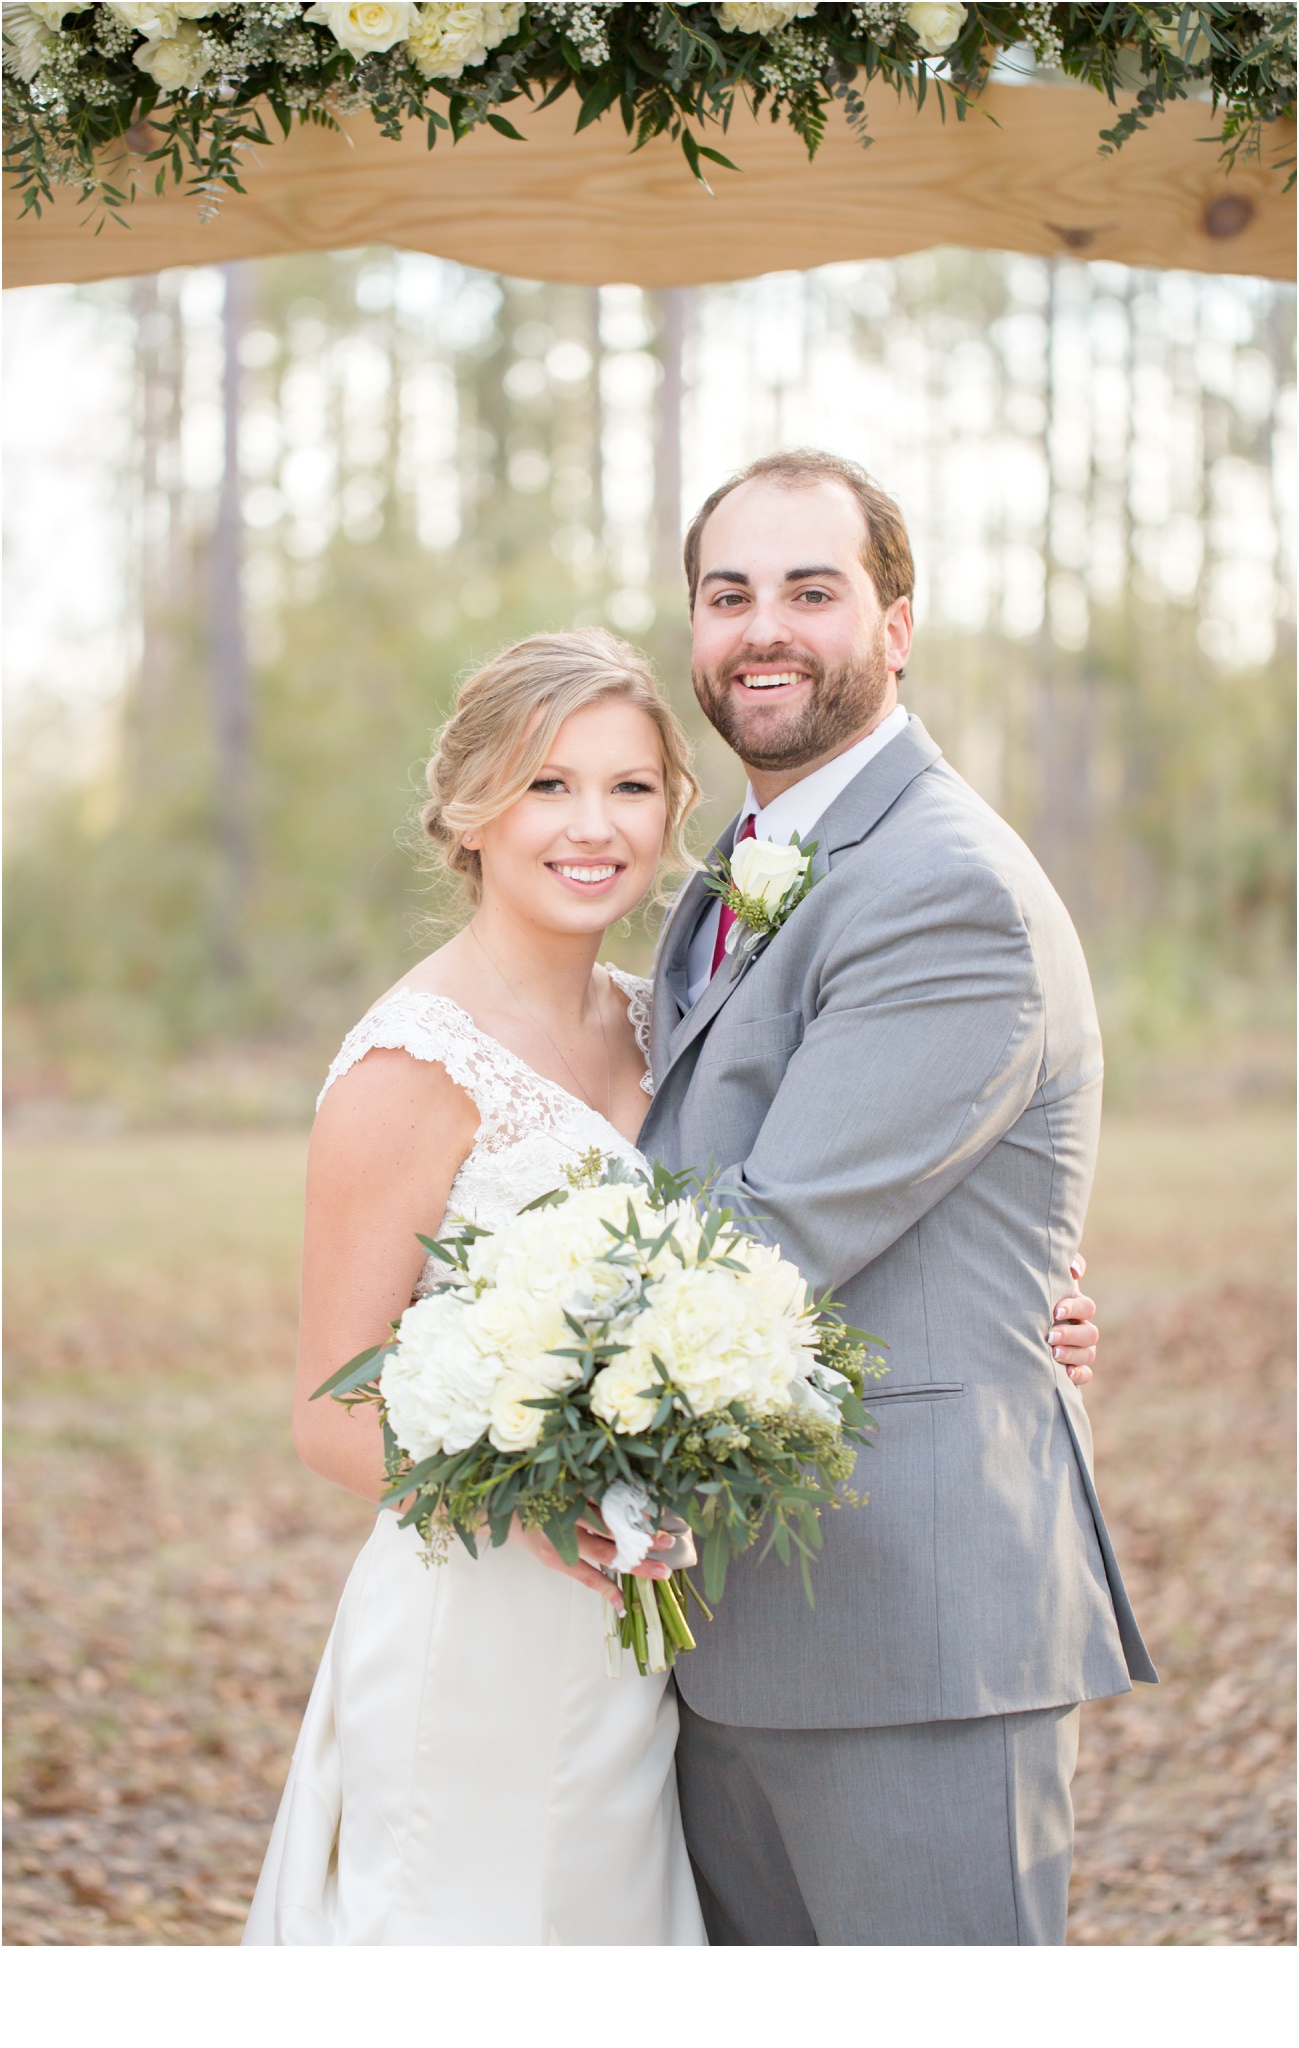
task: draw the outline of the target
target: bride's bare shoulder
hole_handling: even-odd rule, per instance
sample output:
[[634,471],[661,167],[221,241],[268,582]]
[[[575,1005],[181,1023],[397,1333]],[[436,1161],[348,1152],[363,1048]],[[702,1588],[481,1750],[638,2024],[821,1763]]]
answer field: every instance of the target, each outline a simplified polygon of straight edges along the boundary
[[389,988],[349,1032],[329,1070],[317,1102],[317,1128],[328,1138],[365,1140],[372,1131],[381,1145],[388,1143],[398,1126],[426,1131],[431,1117],[445,1137],[463,1131],[470,1143],[480,1117],[466,1082],[465,1040],[473,1036],[473,1023],[458,998],[456,977],[435,970],[441,953],[430,956]]

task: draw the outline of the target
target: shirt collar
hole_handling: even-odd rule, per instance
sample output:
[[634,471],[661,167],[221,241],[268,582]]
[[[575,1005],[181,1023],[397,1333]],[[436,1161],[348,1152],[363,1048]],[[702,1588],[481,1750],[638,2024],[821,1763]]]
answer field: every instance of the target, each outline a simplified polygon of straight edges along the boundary
[[787,843],[794,832],[804,841],[827,809],[878,752],[907,727],[909,714],[900,703],[865,737],[775,797],[765,808],[760,807],[751,787],[747,787],[736,830],[737,841],[749,816],[754,817],[756,838]]

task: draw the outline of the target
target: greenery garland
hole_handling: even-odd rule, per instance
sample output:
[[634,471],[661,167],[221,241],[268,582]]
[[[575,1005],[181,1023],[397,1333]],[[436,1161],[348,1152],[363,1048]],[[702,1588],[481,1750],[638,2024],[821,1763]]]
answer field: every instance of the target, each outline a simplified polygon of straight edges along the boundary
[[1094,87],[1116,105],[1117,119],[1099,135],[1102,151],[1113,151],[1173,99],[1207,98],[1224,160],[1258,154],[1265,125],[1295,111],[1296,9],[1294,5],[970,5],[880,0],[864,5],[651,4],[419,5],[375,1],[210,6],[141,0],[141,4],[80,6],[8,4],[3,7],[6,166],[36,214],[56,183],[77,187],[103,218],[120,214],[136,191],[136,164],[152,164],[159,193],[171,178],[214,208],[224,187],[239,191],[241,153],[270,141],[261,110],[268,105],[286,136],[295,120],[336,127],[339,116],[368,108],[384,134],[396,139],[413,120],[425,125],[429,147],[484,124],[522,140],[499,109],[520,98],[544,105],[574,91],[580,130],[616,108],[635,147],[666,131],[679,140],[692,173],[704,180],[704,160],[737,168],[704,137],[724,130],[739,99],[788,123],[814,155],[837,100],[863,143],[870,142],[864,88],[878,78],[919,104],[933,90],[963,118],[1003,52]]

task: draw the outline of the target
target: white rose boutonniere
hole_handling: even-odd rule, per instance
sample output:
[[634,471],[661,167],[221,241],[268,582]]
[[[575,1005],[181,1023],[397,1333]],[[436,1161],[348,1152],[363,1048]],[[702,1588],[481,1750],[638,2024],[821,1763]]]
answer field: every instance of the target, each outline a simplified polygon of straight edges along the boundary
[[818,842],[803,844],[795,833],[788,844],[752,838],[738,842],[729,858],[719,853],[708,877],[708,887],[732,913],[735,921],[726,941],[726,952],[747,954],[777,931],[813,887],[811,869]]

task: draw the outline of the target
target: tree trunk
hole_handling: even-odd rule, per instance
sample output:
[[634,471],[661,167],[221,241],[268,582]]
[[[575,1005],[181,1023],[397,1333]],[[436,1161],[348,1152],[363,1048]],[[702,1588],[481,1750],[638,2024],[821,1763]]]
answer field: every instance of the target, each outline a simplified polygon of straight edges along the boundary
[[657,294],[659,317],[659,352],[663,375],[659,386],[656,427],[653,574],[656,587],[675,586],[680,579],[682,474],[683,349],[690,294],[686,288],[668,288]]
[[225,293],[222,322],[224,353],[222,392],[224,434],[224,465],[212,540],[210,670],[214,744],[214,815],[219,864],[215,925],[215,953],[219,972],[231,978],[241,971],[244,958],[244,922],[251,871],[248,801],[250,725],[249,678],[242,594],[242,522],[239,465],[240,374],[239,345],[246,322],[251,287],[246,264],[224,265]]

